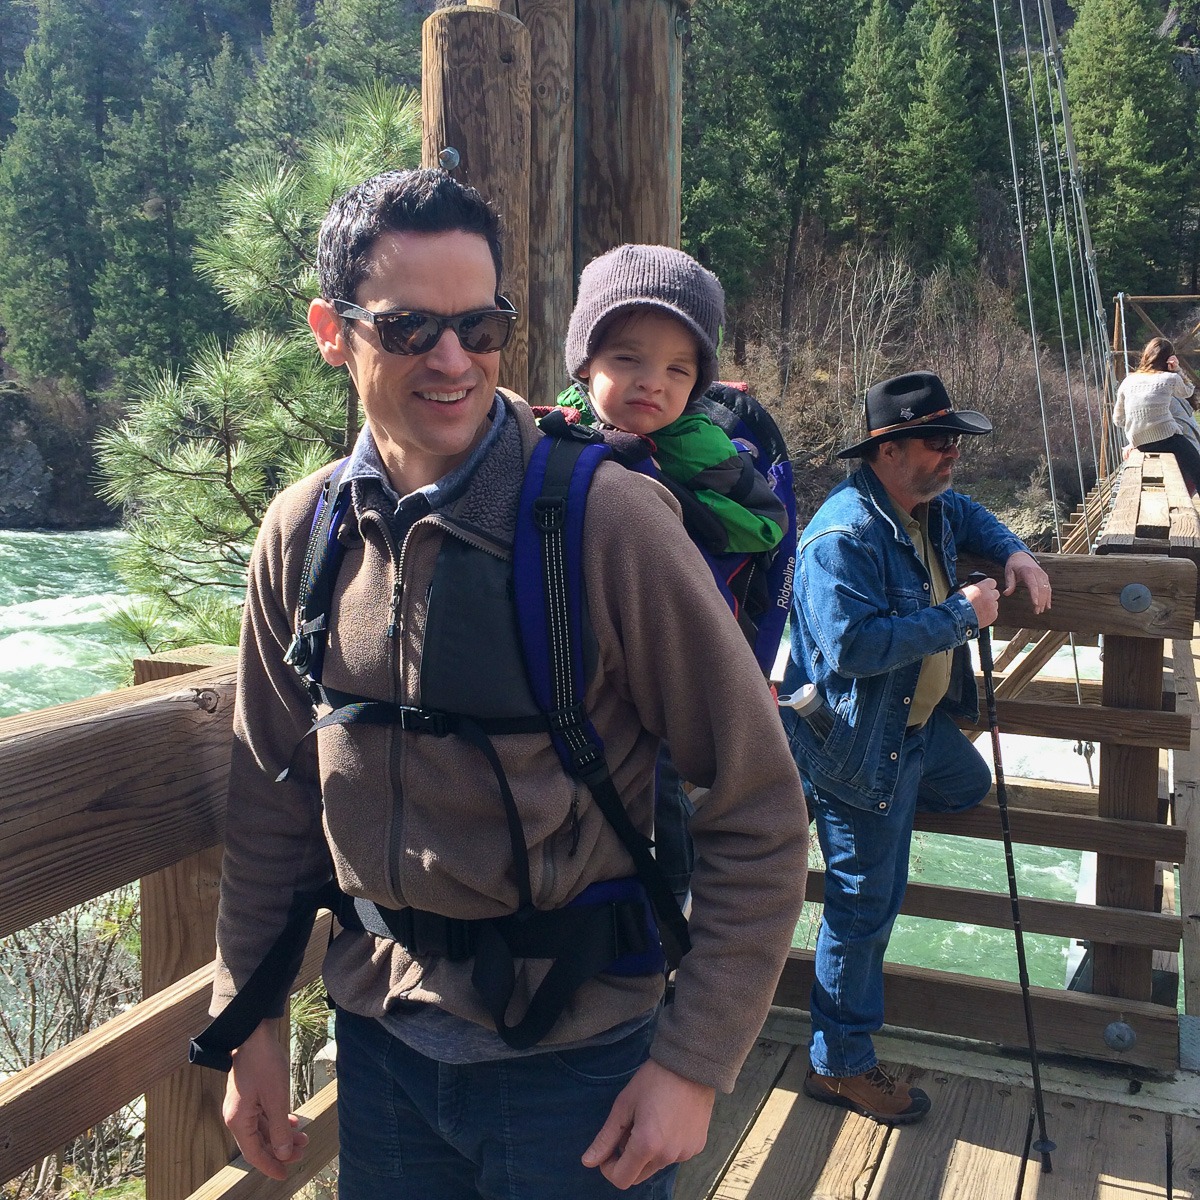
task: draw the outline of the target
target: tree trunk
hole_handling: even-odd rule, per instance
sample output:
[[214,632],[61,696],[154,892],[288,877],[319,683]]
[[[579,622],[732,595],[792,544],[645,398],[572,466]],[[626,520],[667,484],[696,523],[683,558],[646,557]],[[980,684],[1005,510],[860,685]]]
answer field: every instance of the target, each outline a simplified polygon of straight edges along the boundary
[[787,394],[791,365],[791,331],[793,318],[796,266],[801,224],[801,211],[798,204],[792,212],[784,270],[780,317],[779,370],[781,400]]

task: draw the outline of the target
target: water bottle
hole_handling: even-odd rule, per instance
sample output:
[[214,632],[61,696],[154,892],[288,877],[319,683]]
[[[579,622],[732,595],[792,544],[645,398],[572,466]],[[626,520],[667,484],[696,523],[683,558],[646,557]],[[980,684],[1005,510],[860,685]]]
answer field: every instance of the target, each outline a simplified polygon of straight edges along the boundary
[[811,683],[804,683],[794,694],[779,696],[779,706],[792,708],[807,724],[819,743],[824,743],[832,732],[834,723],[832,711],[815,685]]

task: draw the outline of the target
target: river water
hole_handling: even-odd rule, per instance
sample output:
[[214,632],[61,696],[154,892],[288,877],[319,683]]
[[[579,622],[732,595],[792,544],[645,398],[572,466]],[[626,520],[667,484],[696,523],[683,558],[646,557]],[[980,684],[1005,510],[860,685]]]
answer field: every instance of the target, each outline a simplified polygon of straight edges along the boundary
[[[93,695],[114,686],[113,660],[122,644],[104,620],[127,596],[110,560],[123,535],[116,531],[53,533],[0,531],[0,717]],[[900,917],[889,949],[888,960],[993,978],[1018,979],[1012,930]],[[1008,893],[1002,844],[970,838],[917,834],[914,840],[911,878],[922,882],[951,884]],[[1005,735],[1003,753],[1006,774],[1088,783],[1086,762],[1067,744]],[[1022,895],[1074,901],[1079,871],[1079,854],[1053,849],[1016,846],[1018,887]],[[1066,939],[1026,934],[1031,982],[1057,988],[1063,985],[1068,945]],[[815,935],[816,913],[807,905],[794,942],[810,946]],[[1065,658],[1050,669],[1056,674],[1071,674],[1071,663]],[[987,755],[990,743],[983,738],[979,747]]]

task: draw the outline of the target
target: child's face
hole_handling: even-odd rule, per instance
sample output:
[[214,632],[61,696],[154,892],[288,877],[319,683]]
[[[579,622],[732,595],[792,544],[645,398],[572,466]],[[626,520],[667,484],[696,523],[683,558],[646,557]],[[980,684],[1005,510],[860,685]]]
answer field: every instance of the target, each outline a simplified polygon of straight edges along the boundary
[[591,405],[597,416],[608,425],[629,432],[650,436],[681,416],[698,378],[698,349],[694,335],[679,321],[665,313],[646,311],[615,319],[593,357],[578,373],[587,382]]

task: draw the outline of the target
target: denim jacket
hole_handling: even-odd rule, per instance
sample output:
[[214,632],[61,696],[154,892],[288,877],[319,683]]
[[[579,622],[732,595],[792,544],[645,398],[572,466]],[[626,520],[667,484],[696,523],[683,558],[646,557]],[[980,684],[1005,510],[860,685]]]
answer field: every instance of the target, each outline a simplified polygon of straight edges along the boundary
[[[924,656],[954,649],[950,686],[938,707],[952,717],[976,718],[979,701],[966,643],[979,632],[972,604],[958,592],[939,605],[931,605],[931,580],[917,550],[897,519],[888,493],[867,463],[833,490],[802,533],[791,617],[791,652],[782,687],[792,693],[805,682],[815,683],[833,712],[833,728],[823,742],[790,708],[781,710],[801,771],[812,783],[848,804],[886,814],[891,806],[910,705]],[[980,505],[964,495],[948,490],[929,503],[930,542],[939,549],[948,582],[955,587],[958,552],[965,549],[1002,563],[1027,546]]]

